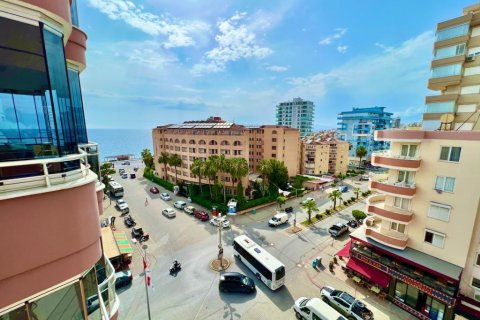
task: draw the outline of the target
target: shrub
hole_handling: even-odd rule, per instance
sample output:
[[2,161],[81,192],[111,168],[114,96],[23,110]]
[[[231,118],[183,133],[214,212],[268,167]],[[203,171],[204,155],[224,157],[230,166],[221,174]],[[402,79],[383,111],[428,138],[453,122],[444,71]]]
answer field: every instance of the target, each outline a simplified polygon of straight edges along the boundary
[[368,191],[363,192],[361,193],[363,197],[366,197],[368,195]]
[[192,201],[204,207],[209,210],[213,209],[212,208],[212,207],[216,207],[224,213],[226,213],[228,210],[227,206],[223,204],[221,204],[215,203],[210,200],[199,195],[191,195],[191,197]]
[[356,200],[356,198],[352,196],[350,199],[352,202]]
[[317,220],[321,220],[322,216],[320,213],[317,213],[315,216],[315,217]]
[[365,219],[366,217],[366,215],[363,211],[359,210],[354,210],[352,211],[352,215],[356,220]]
[[345,206],[349,204],[348,203],[347,201],[343,201],[343,205]]
[[144,177],[153,182],[161,186],[170,191],[173,191],[174,184],[168,181],[166,181],[156,176],[155,177],[151,171],[149,171],[144,173]]
[[330,215],[331,211],[328,209],[326,209],[325,212],[326,215]]
[[276,197],[272,197],[269,196],[265,197],[264,197],[247,201],[243,204],[239,205],[237,208],[238,211],[247,209],[264,204],[268,203],[273,202],[276,200]]

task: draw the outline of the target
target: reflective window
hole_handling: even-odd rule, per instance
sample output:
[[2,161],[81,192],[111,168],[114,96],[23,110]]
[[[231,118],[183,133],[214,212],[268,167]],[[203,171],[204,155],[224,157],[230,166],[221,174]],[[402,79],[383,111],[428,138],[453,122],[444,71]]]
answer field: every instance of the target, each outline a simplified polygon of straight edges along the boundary
[[434,78],[452,76],[461,74],[462,66],[461,64],[450,64],[452,65],[447,65],[434,68],[431,71],[431,77]]
[[459,44],[447,47],[442,48],[435,50],[434,55],[434,59],[441,59],[465,54],[465,47],[466,47],[465,43],[461,43],[463,44]]
[[[99,302],[98,297],[98,287],[96,273],[96,269],[92,268],[84,277],[82,281],[85,293],[85,301],[87,309],[88,318],[91,320],[101,320],[101,314]],[[103,257],[100,259],[103,260]]]
[[74,320],[79,319],[83,319],[81,293],[79,283],[76,283],[68,286],[47,295],[30,303],[29,307],[32,318],[39,320],[57,320],[70,319]]
[[444,102],[440,102],[426,104],[425,113],[437,113],[454,112],[455,110],[455,101],[448,101]]
[[462,24],[441,30],[436,33],[436,41],[439,41],[453,38],[468,34],[469,29],[469,25],[467,24]]
[[79,23],[77,7],[77,1],[75,0],[71,0],[71,4],[70,8],[71,14],[71,21],[73,26],[79,27]]
[[79,75],[78,71],[72,69],[68,69],[68,76],[74,114],[75,125],[77,140],[78,143],[88,143],[87,133],[85,121],[83,103],[82,99]]
[[0,315],[0,320],[21,320],[28,319],[27,315],[26,306],[24,305],[20,307],[3,315]]

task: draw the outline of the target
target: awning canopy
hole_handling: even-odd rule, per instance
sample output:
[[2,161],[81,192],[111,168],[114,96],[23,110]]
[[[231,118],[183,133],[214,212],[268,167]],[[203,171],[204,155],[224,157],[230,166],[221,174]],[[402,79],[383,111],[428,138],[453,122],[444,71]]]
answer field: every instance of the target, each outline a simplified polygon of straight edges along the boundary
[[105,227],[101,229],[103,249],[105,254],[109,259],[119,256],[123,254],[132,254],[133,250],[126,235],[125,231],[117,231],[119,230],[114,231],[109,227]]
[[336,254],[336,256],[343,257],[350,257],[351,240],[347,242],[343,248],[339,250]]
[[126,235],[124,231],[114,231],[114,236],[119,250],[121,254],[130,253],[134,252],[133,251],[133,250]]
[[388,287],[390,280],[390,276],[373,267],[366,264],[354,258],[350,258],[347,264],[347,268],[349,268],[357,272],[369,280],[379,285],[384,288]]

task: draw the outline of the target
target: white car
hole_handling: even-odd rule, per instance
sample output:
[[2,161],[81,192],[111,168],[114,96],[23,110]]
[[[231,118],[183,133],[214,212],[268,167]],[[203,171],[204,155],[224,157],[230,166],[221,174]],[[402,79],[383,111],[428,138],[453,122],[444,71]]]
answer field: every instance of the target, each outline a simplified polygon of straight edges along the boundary
[[174,209],[172,208],[167,208],[163,210],[162,209],[162,214],[167,217],[170,218],[176,217],[176,213]]
[[329,305],[333,307],[350,319],[355,320],[373,320],[374,318],[373,312],[369,310],[364,303],[357,299],[352,296],[346,292],[334,289],[333,287],[326,286],[321,289],[320,293],[322,300],[329,304]]
[[229,221],[224,217],[220,217],[222,218],[215,217],[210,220],[210,224],[211,224],[217,227],[218,227],[220,223],[223,229],[231,227],[230,226],[230,221]]
[[172,200],[171,199],[171,198],[169,194],[167,193],[160,193],[161,200],[162,199],[166,201]]
[[310,197],[309,198],[305,198],[302,202],[302,204],[305,204],[309,202],[310,201],[314,201],[315,203],[315,199]]
[[129,213],[129,207],[126,201],[122,199],[120,199],[116,201],[116,208],[117,208],[123,213]]
[[183,201],[177,200],[179,201],[175,201],[174,206],[174,207],[179,209],[182,210],[187,206],[187,203],[184,201]]
[[183,210],[187,213],[191,215],[193,214],[196,209],[194,208],[196,207],[190,206],[185,206]]

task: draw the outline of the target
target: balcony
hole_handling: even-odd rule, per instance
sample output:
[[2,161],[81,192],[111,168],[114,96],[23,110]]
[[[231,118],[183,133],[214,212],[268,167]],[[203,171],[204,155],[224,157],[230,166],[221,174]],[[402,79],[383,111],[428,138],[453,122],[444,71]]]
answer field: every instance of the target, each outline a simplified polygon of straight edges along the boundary
[[371,214],[390,220],[393,220],[402,223],[407,224],[411,222],[413,218],[413,212],[404,210],[390,206],[385,205],[385,195],[379,194],[374,194],[369,197],[366,202],[366,211]]
[[384,151],[372,152],[372,165],[392,169],[412,171],[416,171],[420,168],[421,162],[420,157],[416,157],[404,156],[390,152],[388,149]]
[[444,90],[448,86],[456,85],[460,84],[462,77],[462,75],[450,75],[452,76],[447,76],[434,78],[430,78],[428,81],[428,88],[431,90]]
[[315,169],[315,164],[313,163],[305,163],[304,167],[306,168],[304,169]]
[[416,188],[415,183],[397,182],[392,181],[388,179],[388,175],[377,175],[372,178],[369,182],[369,187],[371,190],[375,190],[380,192],[394,196],[399,196],[410,199],[414,197],[416,193]]
[[374,217],[370,217],[365,220],[364,224],[365,232],[365,236],[392,248],[403,250],[407,247],[408,240],[408,236],[402,233],[391,230],[386,229],[381,227],[381,219]]

